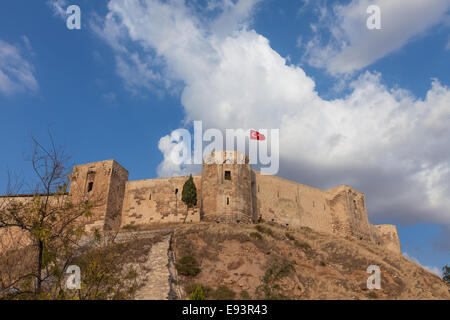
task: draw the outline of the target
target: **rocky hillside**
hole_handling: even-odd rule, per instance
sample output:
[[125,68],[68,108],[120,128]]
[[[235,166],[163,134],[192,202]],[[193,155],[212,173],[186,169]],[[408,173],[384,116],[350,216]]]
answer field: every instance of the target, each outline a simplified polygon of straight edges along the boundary
[[[133,269],[136,274],[136,289],[129,299],[189,299],[191,293],[201,286],[204,299],[409,299],[450,299],[450,287],[439,277],[406,258],[368,242],[345,239],[304,228],[295,230],[270,223],[248,224],[203,223],[166,226],[160,228],[124,230],[115,237],[116,245],[103,248],[114,253],[116,267],[122,270]],[[381,290],[367,290],[367,270],[369,265],[378,265],[381,271]],[[87,242],[86,247],[92,246]]]
[[[175,254],[177,273],[171,281],[180,298],[187,299],[197,286],[201,286],[206,299],[450,299],[450,289],[442,279],[412,261],[367,242],[344,239],[314,231],[308,228],[294,230],[268,223],[252,225],[237,224],[233,225],[200,223],[196,225],[184,225],[175,229],[172,240],[172,248]],[[369,265],[378,265],[381,270],[381,290],[368,290],[366,283],[369,276],[365,271]]]

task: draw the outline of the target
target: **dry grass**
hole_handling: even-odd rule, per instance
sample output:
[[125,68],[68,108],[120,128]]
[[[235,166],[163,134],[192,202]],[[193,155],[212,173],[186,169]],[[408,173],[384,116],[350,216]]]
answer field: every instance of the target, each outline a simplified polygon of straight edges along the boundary
[[[450,294],[444,282],[410,261],[369,243],[357,242],[318,232],[305,227],[296,229],[262,222],[256,225],[235,224],[231,225],[202,223],[195,225],[186,225],[176,230],[174,238],[174,248],[177,257],[191,255],[196,258],[202,271],[195,278],[196,283],[201,284],[208,299],[213,299],[215,290],[220,286],[225,286],[235,293],[235,298],[247,299],[251,297],[267,299],[368,299],[365,285],[368,275],[365,271],[370,264],[379,265],[382,271],[382,290],[376,293],[378,299],[409,299],[413,298],[436,299],[450,299]],[[181,278],[181,284],[186,287],[189,282],[188,278]]]

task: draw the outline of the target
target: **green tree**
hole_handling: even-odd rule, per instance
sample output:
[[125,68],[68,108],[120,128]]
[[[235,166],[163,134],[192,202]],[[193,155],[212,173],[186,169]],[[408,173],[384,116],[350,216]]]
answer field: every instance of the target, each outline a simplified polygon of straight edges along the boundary
[[193,180],[192,173],[185,183],[183,187],[182,194],[182,201],[190,208],[194,207],[197,203],[197,192],[195,184]]
[[450,266],[446,265],[442,268],[443,272],[443,279],[446,283],[450,285]]
[[199,285],[198,285],[195,290],[190,296],[190,300],[205,300],[204,295],[202,287]]

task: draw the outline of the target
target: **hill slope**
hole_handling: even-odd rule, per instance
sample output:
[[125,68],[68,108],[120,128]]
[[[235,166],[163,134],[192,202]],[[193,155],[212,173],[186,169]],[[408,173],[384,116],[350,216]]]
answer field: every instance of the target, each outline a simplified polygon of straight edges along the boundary
[[[442,279],[402,256],[393,253],[368,242],[345,239],[328,234],[320,233],[307,228],[292,230],[277,225],[264,223],[255,225],[202,223],[194,225],[184,225],[175,229],[172,240],[172,248],[177,258],[178,286],[182,294],[182,298],[187,298],[197,285],[202,285],[206,299],[240,298],[263,299],[450,299],[449,288]],[[381,270],[381,290],[368,290],[366,283],[369,276],[366,272],[368,265],[378,265]]]

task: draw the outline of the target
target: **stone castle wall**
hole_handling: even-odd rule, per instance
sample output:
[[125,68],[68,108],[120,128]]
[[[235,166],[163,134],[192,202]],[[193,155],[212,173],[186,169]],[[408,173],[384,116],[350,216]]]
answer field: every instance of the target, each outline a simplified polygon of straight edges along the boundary
[[326,232],[332,232],[331,218],[331,212],[330,207],[327,203],[327,195],[324,191],[274,176],[266,175],[262,175],[255,171],[254,173],[256,188],[256,215],[267,221],[273,221],[283,225],[295,227],[304,226],[308,226],[316,230]]
[[396,227],[389,225],[373,226],[368,219],[364,194],[349,186],[343,185],[327,190],[322,190],[270,175],[262,175],[257,171],[251,169],[247,156],[234,151],[221,151],[214,154],[203,165],[202,174],[193,176],[197,191],[197,207],[188,209],[182,200],[182,188],[188,177],[177,177],[132,181],[128,181],[128,171],[112,160],[75,166],[71,178],[71,186],[69,194],[76,201],[93,201],[97,204],[93,210],[95,214],[89,218],[82,218],[88,232],[95,229],[103,231],[117,230],[132,226],[171,223],[194,223],[202,220],[222,222],[249,223],[262,219],[290,227],[306,226],[316,230],[358,240],[370,241],[395,252],[402,254]]
[[[200,212],[198,208],[189,210],[182,200],[182,193],[183,185],[189,177],[174,177],[172,178],[164,178],[134,181],[128,181],[126,185],[122,213],[122,227],[136,225],[182,222],[200,222]],[[201,202],[201,176],[192,176],[197,189],[197,203]]]
[[[32,244],[31,239],[28,234],[18,227],[12,227],[8,228],[0,229],[0,252],[6,252],[10,250],[15,249],[18,247],[22,247]],[[10,197],[2,196],[0,198],[0,209],[10,207],[14,205],[14,203],[20,203],[20,205],[25,205],[29,203],[33,200],[33,195],[24,195],[22,196],[14,196]]]

